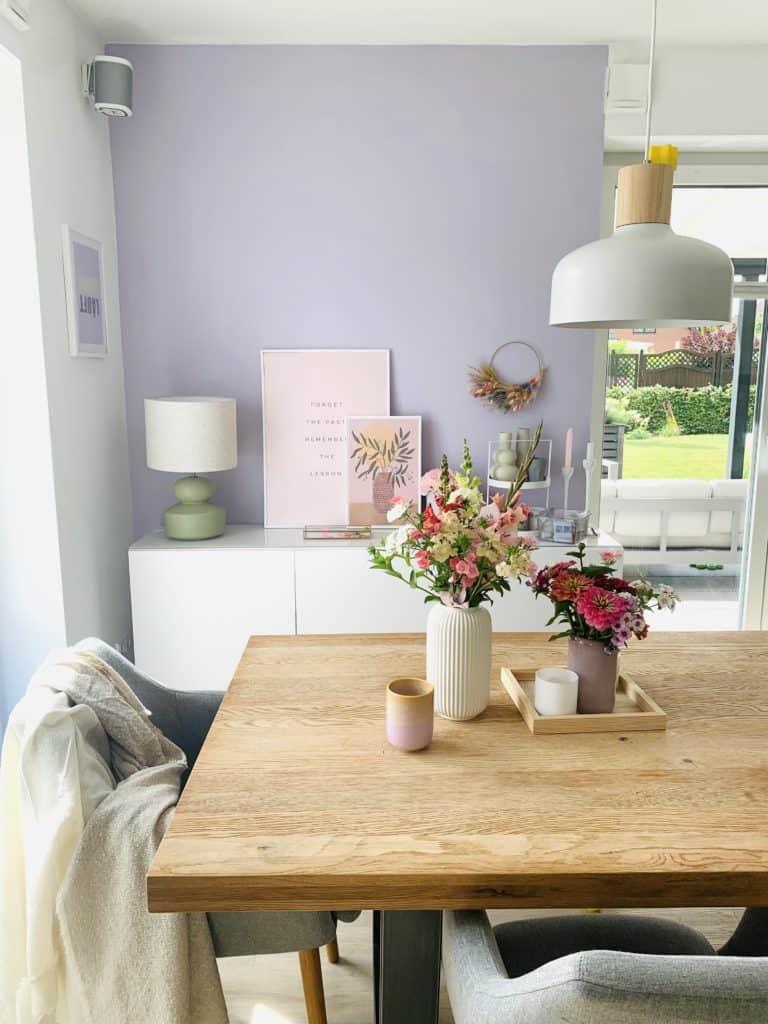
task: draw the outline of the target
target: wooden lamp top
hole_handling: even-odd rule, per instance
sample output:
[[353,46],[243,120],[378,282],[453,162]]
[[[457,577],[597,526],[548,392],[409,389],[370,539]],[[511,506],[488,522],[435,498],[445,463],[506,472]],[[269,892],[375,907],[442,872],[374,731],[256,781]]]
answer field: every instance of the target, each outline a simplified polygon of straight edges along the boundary
[[674,167],[669,163],[644,163],[624,167],[619,170],[616,210],[616,228],[632,224],[655,223],[670,224]]

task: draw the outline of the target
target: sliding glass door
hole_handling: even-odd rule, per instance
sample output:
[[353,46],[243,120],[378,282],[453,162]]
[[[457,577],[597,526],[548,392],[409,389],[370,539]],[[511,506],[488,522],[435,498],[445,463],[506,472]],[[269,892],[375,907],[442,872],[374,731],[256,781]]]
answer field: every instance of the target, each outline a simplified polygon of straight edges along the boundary
[[[597,332],[595,361],[605,369],[605,390],[598,369],[593,408],[593,440],[599,443],[601,432],[608,464],[600,493],[592,496],[592,509],[600,509],[600,525],[625,545],[625,564],[638,575],[661,576],[681,593],[682,603],[676,615],[660,614],[655,628],[677,629],[768,628],[768,390],[764,385],[767,355],[768,170],[764,166],[720,167],[697,165],[678,169],[672,207],[672,229],[716,244],[732,256],[736,280],[732,323],[718,328],[693,324],[685,328],[632,331],[618,324],[609,332]],[[615,171],[607,167],[603,234],[612,230],[615,189]]]

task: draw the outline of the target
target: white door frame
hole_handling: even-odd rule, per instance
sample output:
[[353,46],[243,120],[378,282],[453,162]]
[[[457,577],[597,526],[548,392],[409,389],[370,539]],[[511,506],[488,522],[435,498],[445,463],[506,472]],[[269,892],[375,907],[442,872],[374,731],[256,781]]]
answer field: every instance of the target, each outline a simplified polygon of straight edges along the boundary
[[[752,446],[752,462],[744,532],[744,552],[740,588],[740,609],[739,626],[744,629],[768,629],[768,364],[766,360],[768,353],[763,353],[764,366],[760,406],[755,411]],[[763,316],[768,315],[768,283],[760,289],[764,303]],[[753,295],[758,289],[753,287]]]
[[[746,629],[768,629],[768,379],[763,386],[761,408],[757,409],[752,449],[753,466],[744,536],[745,555],[741,578],[741,593],[740,626]],[[768,186],[768,164],[763,160],[751,164],[755,154],[751,154],[741,162],[710,163],[699,158],[700,162],[681,164],[675,172],[675,185],[718,186]],[[597,452],[601,452],[608,351],[608,331],[595,331],[591,427],[591,436]],[[641,161],[638,154],[620,154],[610,153],[604,166],[601,206],[601,237],[608,237],[613,231],[616,186],[620,167]],[[598,522],[600,502],[600,475],[596,474],[589,500],[594,522]]]

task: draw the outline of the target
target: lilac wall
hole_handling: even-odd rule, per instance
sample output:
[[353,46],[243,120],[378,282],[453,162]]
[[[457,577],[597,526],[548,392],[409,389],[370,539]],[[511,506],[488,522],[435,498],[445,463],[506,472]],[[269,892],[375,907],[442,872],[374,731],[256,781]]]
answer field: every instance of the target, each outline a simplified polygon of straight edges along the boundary
[[[565,428],[574,424],[579,453],[587,439],[592,365],[591,334],[547,327],[550,275],[560,255],[598,235],[603,135],[604,48],[410,47],[217,47],[115,46],[135,64],[135,117],[112,124],[123,336],[136,534],[156,527],[171,496],[171,478],[144,468],[143,397],[169,393],[234,395],[238,399],[240,465],[215,479],[231,522],[260,522],[262,514],[259,352],[262,347],[390,347],[392,354],[392,412],[424,416],[424,467],[435,464],[443,447],[456,462],[465,433],[482,463],[488,438],[542,416],[560,458]],[[536,343],[550,369],[542,396],[527,412],[509,416],[487,411],[467,393],[466,368],[514,336]],[[578,499],[584,488],[577,476],[572,493]]]

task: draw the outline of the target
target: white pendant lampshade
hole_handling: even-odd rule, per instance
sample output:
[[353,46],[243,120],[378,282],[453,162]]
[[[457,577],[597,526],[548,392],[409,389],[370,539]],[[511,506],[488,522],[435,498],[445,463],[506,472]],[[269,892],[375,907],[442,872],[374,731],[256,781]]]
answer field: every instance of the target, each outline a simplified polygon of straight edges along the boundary
[[566,255],[557,265],[552,278],[550,324],[563,327],[604,328],[619,326],[629,328],[687,326],[730,322],[733,284],[732,262],[724,251],[708,243],[676,234],[669,225],[672,188],[672,166],[661,164],[644,164],[620,169],[616,229],[611,237],[584,246]]
[[207,397],[181,397],[170,396],[145,399],[146,452],[148,468],[177,473],[203,473],[234,468],[237,464],[236,421],[236,400],[231,398]]

